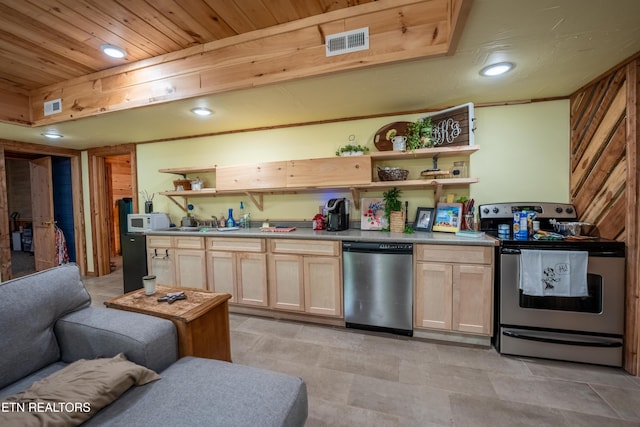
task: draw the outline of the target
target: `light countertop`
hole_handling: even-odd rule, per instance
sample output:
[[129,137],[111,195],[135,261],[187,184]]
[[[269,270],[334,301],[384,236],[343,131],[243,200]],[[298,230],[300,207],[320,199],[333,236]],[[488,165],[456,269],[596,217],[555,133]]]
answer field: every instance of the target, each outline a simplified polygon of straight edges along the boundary
[[147,235],[182,235],[206,237],[237,237],[299,239],[307,239],[353,241],[388,242],[459,245],[482,246],[496,246],[499,241],[488,235],[478,238],[457,236],[453,233],[439,232],[432,232],[396,233],[355,229],[334,232],[325,230],[317,231],[310,228],[297,228],[293,231],[285,232],[262,231],[258,228],[253,228],[224,231],[219,231],[215,228],[184,231],[173,229],[157,230],[146,232]]

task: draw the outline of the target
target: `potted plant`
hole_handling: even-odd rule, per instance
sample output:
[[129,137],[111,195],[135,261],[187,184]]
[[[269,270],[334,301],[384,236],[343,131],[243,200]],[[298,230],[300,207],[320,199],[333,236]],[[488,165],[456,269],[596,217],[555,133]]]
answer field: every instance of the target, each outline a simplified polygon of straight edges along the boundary
[[362,155],[369,151],[369,148],[358,144],[356,145],[352,144],[348,144],[343,147],[340,147],[336,152],[336,156],[355,156]]
[[404,232],[405,226],[405,214],[402,208],[402,203],[400,200],[401,191],[395,187],[383,193],[383,199],[385,203],[384,214],[387,220],[389,226],[388,231],[395,232]]
[[407,150],[413,150],[425,147],[433,147],[432,134],[433,125],[430,117],[424,117],[412,123],[407,126],[407,139],[406,146]]

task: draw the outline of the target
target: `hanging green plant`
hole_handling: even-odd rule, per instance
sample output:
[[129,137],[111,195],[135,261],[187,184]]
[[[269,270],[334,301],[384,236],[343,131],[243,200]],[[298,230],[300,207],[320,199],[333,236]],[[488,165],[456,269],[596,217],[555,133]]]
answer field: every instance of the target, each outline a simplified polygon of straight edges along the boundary
[[415,122],[411,123],[407,126],[407,150],[414,150],[420,148],[433,147],[432,134],[433,125],[430,117],[426,117],[420,119]]
[[348,144],[343,147],[340,147],[336,152],[336,156],[340,156],[345,154],[342,153],[352,153],[349,155],[353,155],[353,153],[366,154],[369,150],[369,148],[358,144],[356,145],[352,144]]

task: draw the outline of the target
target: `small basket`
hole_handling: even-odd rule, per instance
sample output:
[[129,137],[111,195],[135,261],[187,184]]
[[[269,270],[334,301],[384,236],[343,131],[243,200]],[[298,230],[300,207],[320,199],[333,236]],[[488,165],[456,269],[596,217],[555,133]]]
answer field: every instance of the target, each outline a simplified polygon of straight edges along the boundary
[[191,190],[191,180],[184,179],[182,180],[174,180],[173,183],[176,191],[186,191]]
[[405,169],[395,168],[387,168],[381,169],[383,168],[378,167],[378,176],[381,181],[399,181],[406,180],[408,176],[409,171]]

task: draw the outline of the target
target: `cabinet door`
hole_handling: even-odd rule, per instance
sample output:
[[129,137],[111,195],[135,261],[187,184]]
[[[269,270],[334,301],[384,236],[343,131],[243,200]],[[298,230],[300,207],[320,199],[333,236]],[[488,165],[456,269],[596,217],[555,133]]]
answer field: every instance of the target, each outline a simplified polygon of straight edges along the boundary
[[268,306],[267,281],[266,254],[262,253],[243,253],[239,252],[234,254],[236,259],[237,297],[238,304],[243,304],[257,306]]
[[233,296],[229,301],[233,303],[237,302],[236,283],[236,271],[234,254],[230,252],[207,251],[207,273],[208,287],[210,291],[221,293],[227,293]]
[[457,331],[491,335],[492,325],[492,306],[493,290],[492,281],[492,266],[472,265],[453,265],[453,318],[452,329]]
[[148,271],[150,275],[152,274],[156,276],[156,283],[161,285],[176,286],[174,263],[174,257],[175,253],[174,249],[164,248],[149,248],[147,251],[147,257]]
[[179,249],[175,249],[175,266],[176,282],[177,286],[194,288],[207,289],[206,265],[205,254],[205,250]]
[[448,264],[418,262],[416,265],[415,280],[414,323],[416,327],[436,328],[437,329],[450,330],[452,325],[452,265]]
[[305,311],[309,313],[340,317],[342,316],[342,285],[340,265],[340,259],[337,257],[323,257],[305,256],[303,260],[304,266],[304,279],[305,293],[304,297],[305,305]]
[[304,280],[303,269],[304,271],[303,257],[295,255],[277,255],[273,254],[269,256],[269,278],[270,306],[274,308],[293,311],[304,311]]

